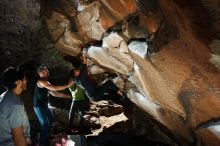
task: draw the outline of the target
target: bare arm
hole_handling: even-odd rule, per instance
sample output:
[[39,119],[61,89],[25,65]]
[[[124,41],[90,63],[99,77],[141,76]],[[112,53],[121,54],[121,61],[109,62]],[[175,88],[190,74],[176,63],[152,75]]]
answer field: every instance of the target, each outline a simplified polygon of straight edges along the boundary
[[63,98],[73,98],[68,94],[66,94],[55,91],[49,91],[49,93],[53,96]]
[[47,80],[39,80],[37,83],[38,86],[41,87],[47,88],[49,90],[54,91],[58,91],[63,90],[73,85],[75,83],[72,81],[71,80],[68,84],[64,85],[54,85],[50,84]]
[[87,59],[84,53],[82,56],[82,64],[87,64]]
[[15,146],[27,146],[27,144],[23,131],[23,126],[19,126],[21,127],[13,128],[11,129],[13,141]]

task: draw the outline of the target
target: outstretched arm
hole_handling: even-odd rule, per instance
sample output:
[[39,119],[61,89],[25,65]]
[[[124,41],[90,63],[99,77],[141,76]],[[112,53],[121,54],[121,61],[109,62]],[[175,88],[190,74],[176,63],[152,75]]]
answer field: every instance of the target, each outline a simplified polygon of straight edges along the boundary
[[87,67],[87,58],[84,53],[81,57],[82,63],[80,67],[81,74],[87,75],[88,74]]
[[73,98],[68,94],[66,94],[55,91],[49,91],[49,93],[53,96],[63,98]]
[[81,58],[82,60],[82,64],[87,64],[87,58],[84,53],[81,57],[83,58]]
[[37,83],[38,86],[41,87],[47,88],[49,90],[54,91],[58,91],[63,90],[73,85],[75,83],[72,81],[71,80],[68,84],[64,85],[54,85],[50,84],[47,80],[39,80]]

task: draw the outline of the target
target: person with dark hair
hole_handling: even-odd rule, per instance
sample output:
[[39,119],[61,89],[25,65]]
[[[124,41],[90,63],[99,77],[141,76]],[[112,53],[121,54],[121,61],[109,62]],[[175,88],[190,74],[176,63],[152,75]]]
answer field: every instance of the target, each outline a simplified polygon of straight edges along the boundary
[[18,68],[12,67],[6,68],[3,73],[2,82],[7,91],[1,94],[0,97],[0,114],[0,145],[3,146],[14,146],[12,145],[21,146],[26,146],[26,145],[31,143],[30,138],[30,128],[28,118],[25,109],[24,105],[19,96],[22,92],[22,91],[26,89],[26,79],[24,74],[22,70]]
[[[91,100],[96,101],[104,99],[108,99],[105,97],[110,97],[111,94],[111,100],[118,101],[120,96],[121,97],[124,95],[114,83],[113,81],[109,80],[107,80],[104,84],[100,85],[95,85],[90,81],[88,77],[87,64],[87,59],[83,54],[82,58],[83,57],[82,65],[78,68],[74,69],[70,71],[70,75],[72,76],[75,83],[84,90],[86,94],[90,99]],[[109,96],[106,96],[107,95]]]
[[[87,99],[88,99],[84,92],[80,87],[75,84],[73,86],[69,87],[69,91],[71,92],[72,98],[72,102],[71,107],[69,113],[68,128],[69,132],[74,132],[72,133],[80,132],[80,131],[82,127],[83,120],[83,116],[85,113],[85,112],[87,109],[89,102]],[[73,119],[77,119],[78,121],[74,123],[73,121],[77,121]]]
[[46,67],[41,65],[37,69],[37,73],[38,71],[39,78],[37,81],[34,93],[34,110],[36,114],[41,126],[40,135],[40,146],[44,146],[47,145],[47,141],[50,131],[52,127],[53,120],[53,116],[48,106],[48,93],[54,96],[62,98],[72,98],[70,95],[57,92],[58,91],[63,90],[73,85],[73,83],[71,80],[68,84],[60,86],[51,84],[48,80],[49,75],[49,71]]

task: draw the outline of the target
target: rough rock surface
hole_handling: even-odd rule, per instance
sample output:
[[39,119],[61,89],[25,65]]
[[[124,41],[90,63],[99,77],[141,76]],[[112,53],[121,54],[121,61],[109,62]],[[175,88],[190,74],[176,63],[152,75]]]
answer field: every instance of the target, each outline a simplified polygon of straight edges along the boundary
[[[99,82],[103,81],[105,77],[111,78],[119,76],[123,81],[120,84],[122,90],[126,93],[129,100],[132,104],[124,105],[125,109],[124,114],[133,121],[130,126],[130,130],[136,134],[154,139],[158,139],[167,144],[174,145],[203,145],[207,146],[212,145],[220,145],[219,131],[220,107],[220,67],[219,46],[220,35],[219,20],[220,16],[219,11],[219,0],[196,0],[192,1],[188,0],[116,0],[52,0],[44,1],[40,1],[42,23],[51,41],[54,45],[62,54],[62,55],[71,59],[79,59],[84,52],[90,61],[89,68],[92,77],[95,75]],[[31,12],[26,1],[20,4],[26,6],[25,11],[21,11],[20,7],[12,7],[15,1],[11,1],[9,9],[4,10],[6,1],[2,1],[0,9],[3,10],[0,16],[5,24],[12,27],[0,27],[1,33],[0,45],[1,49],[1,69],[7,66],[6,64],[11,60],[10,65],[19,65],[28,58],[33,58],[39,54],[46,54],[47,47],[40,51],[42,44],[38,37],[33,38],[31,36],[39,36],[37,33],[40,27],[38,21],[23,21],[17,25],[13,25],[17,20],[27,18],[36,18],[34,17],[23,17],[24,12]],[[7,14],[14,9],[21,15],[13,15],[13,19],[7,19]],[[109,111],[103,108],[102,112],[109,116]],[[31,5],[37,7],[35,14],[39,11],[37,5]],[[90,117],[89,119],[96,121],[97,119]],[[24,33],[26,37],[20,37]],[[37,22],[31,24],[26,22]],[[20,30],[15,33],[14,30]]]
[[[204,1],[194,1],[192,5],[188,1],[179,1],[173,0],[168,2],[164,0],[157,1],[147,0],[148,1],[140,0],[136,2],[131,0],[127,1],[116,1],[102,0],[89,2],[80,1],[76,8],[76,14],[73,18],[76,23],[76,32],[83,43],[72,48],[81,48],[88,58],[93,64],[105,69],[104,71],[94,68],[90,68],[94,74],[100,73],[115,74],[121,77],[124,81],[124,92],[126,92],[129,100],[133,102],[137,107],[148,114],[154,120],[156,125],[170,138],[170,144],[191,145],[196,143],[199,145],[209,145],[209,136],[216,140],[211,143],[216,145],[219,143],[215,128],[212,124],[205,128],[204,125],[210,124],[211,120],[220,118],[219,106],[220,88],[219,54],[218,35],[214,31],[219,31],[217,27],[219,14],[215,6],[219,3],[217,1],[208,3]],[[213,22],[211,29],[207,29],[206,20],[201,19],[201,13],[208,20],[216,18],[217,21]],[[69,55],[76,56],[81,53],[77,52]],[[138,121],[138,117],[133,116],[133,120]],[[214,17],[209,17],[212,11],[214,13]],[[66,51],[60,46],[61,53]],[[158,136],[165,141],[163,135]],[[198,9],[193,9],[193,4]],[[73,36],[73,40],[79,39]]]
[[[104,129],[109,127],[115,124],[115,123],[124,121],[129,120],[124,116],[123,111],[123,107],[120,105],[116,104],[111,101],[100,101],[92,103],[91,102],[90,108],[83,117],[83,126],[88,128],[90,134],[87,135],[96,135],[100,134],[103,130]],[[68,119],[68,115],[69,111],[68,110],[60,109],[62,108],[51,107],[54,116],[54,120],[56,124],[62,123],[63,125],[60,131],[65,131],[65,130],[67,127]],[[73,125],[78,123],[77,119],[74,119],[73,121]]]
[[[199,9],[196,11],[185,2],[181,1],[159,1],[155,2],[151,1],[139,1],[135,5],[132,0],[127,3],[120,1],[117,5],[112,1],[105,1],[94,1],[88,4],[76,14],[79,22],[88,37],[94,40],[102,40],[102,43],[94,44],[90,42],[86,52],[87,58],[97,65],[107,69],[105,73],[115,73],[125,79],[127,78],[125,84],[132,84],[132,86],[124,88],[127,93],[129,99],[138,107],[150,115],[155,120],[167,128],[166,132],[170,136],[172,140],[181,145],[189,145],[197,142],[208,135],[203,132],[197,132],[203,124],[219,117],[220,114],[218,108],[219,102],[218,100],[220,88],[219,71],[216,67],[218,67],[218,57],[216,53],[216,41],[208,43],[211,38],[209,34],[206,38],[198,35],[206,34],[204,33],[209,30],[198,31],[206,25],[199,18],[198,22],[192,21],[204,8],[201,1],[194,2]],[[139,7],[139,13],[134,16],[128,15],[136,12],[136,6]],[[209,45],[215,50],[211,57]],[[116,24],[116,19],[118,23],[122,18],[124,22]],[[202,24],[197,28],[197,23]],[[126,17],[132,17],[129,19],[123,19]],[[132,39],[135,39],[136,47]],[[181,5],[186,6],[181,9]],[[115,17],[105,17],[110,15]],[[148,53],[153,52],[153,54]]]

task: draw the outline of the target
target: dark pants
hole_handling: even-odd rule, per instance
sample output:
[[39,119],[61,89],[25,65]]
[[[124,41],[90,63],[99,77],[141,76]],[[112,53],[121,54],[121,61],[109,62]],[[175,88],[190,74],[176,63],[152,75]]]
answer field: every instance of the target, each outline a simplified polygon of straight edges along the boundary
[[109,80],[107,81],[103,84],[97,87],[96,91],[92,96],[94,101],[95,100],[100,100],[104,99],[103,100],[107,99],[114,100],[112,101],[118,100],[118,96],[119,96],[117,93],[117,92],[119,89],[114,83],[113,81]]
[[52,127],[53,120],[53,116],[51,111],[49,111],[51,110],[47,108],[35,107],[34,106],[34,110],[36,114],[41,126],[40,135],[40,146],[46,146],[47,144],[47,140]]
[[[83,118],[83,116],[85,112],[87,104],[87,100],[72,100],[72,102],[69,114],[68,128],[70,129],[74,127],[74,126],[78,127],[82,126]],[[80,117],[79,118],[81,118],[77,120],[81,120],[79,122],[79,125],[73,125],[73,122],[74,118],[78,118],[78,117],[75,117],[78,116],[82,116]]]

